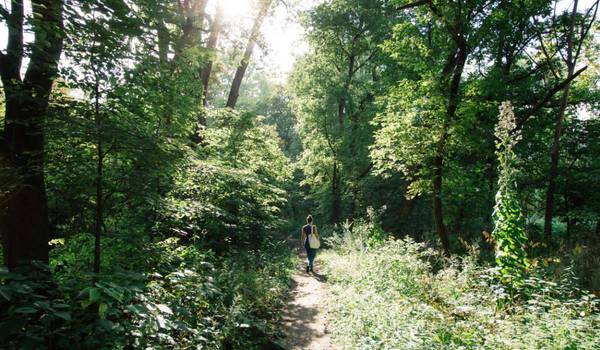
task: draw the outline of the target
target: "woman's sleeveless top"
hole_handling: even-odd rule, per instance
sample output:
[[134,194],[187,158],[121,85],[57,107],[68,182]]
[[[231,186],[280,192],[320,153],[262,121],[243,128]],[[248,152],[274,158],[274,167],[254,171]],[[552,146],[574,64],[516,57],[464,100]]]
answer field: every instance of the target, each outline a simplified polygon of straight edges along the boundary
[[306,224],[308,225],[303,226],[303,230],[304,234],[308,235],[312,233],[312,229],[310,224]]

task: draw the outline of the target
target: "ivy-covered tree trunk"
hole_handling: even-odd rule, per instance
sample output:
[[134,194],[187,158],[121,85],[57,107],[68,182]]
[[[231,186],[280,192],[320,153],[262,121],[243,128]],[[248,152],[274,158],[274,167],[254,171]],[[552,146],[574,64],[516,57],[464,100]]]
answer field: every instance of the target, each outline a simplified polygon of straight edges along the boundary
[[493,235],[496,247],[496,261],[501,270],[501,279],[512,295],[522,286],[526,271],[529,265],[525,248],[527,240],[524,227],[524,220],[516,186],[516,172],[514,167],[517,163],[517,156],[514,151],[514,147],[521,139],[520,132],[512,133],[516,126],[516,122],[512,105],[510,101],[502,102],[500,109],[499,120],[495,128],[496,144],[496,152],[498,159],[498,191],[495,198],[496,202],[493,213],[495,225]]
[[62,1],[31,1],[34,14],[32,24],[34,35],[29,64],[23,81],[20,77],[21,62],[23,58],[23,0],[14,0],[9,22],[9,40],[7,53],[0,56],[0,70],[5,88],[6,100],[5,121],[2,150],[2,156],[7,167],[17,179],[15,187],[11,191],[0,221],[0,231],[3,239],[4,261],[9,268],[13,268],[19,264],[35,260],[48,261],[49,224],[46,191],[44,177],[44,126],[53,81],[57,73],[57,66],[62,48]]

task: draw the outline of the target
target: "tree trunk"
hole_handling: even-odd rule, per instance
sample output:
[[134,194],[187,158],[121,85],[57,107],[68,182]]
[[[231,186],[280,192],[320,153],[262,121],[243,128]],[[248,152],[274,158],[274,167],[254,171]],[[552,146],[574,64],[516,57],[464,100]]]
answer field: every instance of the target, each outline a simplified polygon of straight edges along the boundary
[[403,220],[403,221],[407,219],[412,213],[417,197],[412,198],[408,199],[404,197],[403,203],[398,213],[398,215],[399,219]]
[[333,168],[332,181],[331,193],[332,197],[331,211],[331,215],[330,219],[332,224],[339,223],[341,216],[341,210],[340,185],[339,172],[337,160],[334,160]]
[[[207,49],[210,55],[209,59],[205,66],[202,69],[201,73],[202,87],[203,85],[202,100],[203,106],[207,107],[208,100],[208,96],[210,77],[212,69],[213,63],[214,58],[212,56],[217,48],[218,41],[222,28],[221,22],[223,14],[223,8],[220,2],[217,6],[217,10],[212,24],[211,30],[207,44]],[[207,124],[204,121],[203,125]]]
[[444,69],[444,73],[448,74],[452,73],[448,88],[448,103],[442,133],[437,145],[436,153],[433,160],[433,215],[437,233],[440,239],[445,253],[449,255],[450,249],[450,245],[448,233],[444,223],[443,212],[442,190],[443,184],[443,165],[450,124],[456,117],[456,111],[458,107],[460,87],[460,82],[468,54],[468,48],[464,40],[457,40],[458,47],[455,54],[451,54]]
[[[557,115],[554,133],[553,143],[551,151],[551,161],[548,179],[548,186],[546,194],[545,214],[544,223],[544,235],[545,239],[548,244],[552,244],[552,225],[554,206],[554,196],[556,188],[556,179],[558,172],[558,167],[560,148],[560,138],[562,133],[564,117],[568,103],[568,99],[571,82],[570,81],[565,84],[558,115]],[[573,76],[577,58],[573,56],[573,39],[575,27],[575,19],[577,11],[578,0],[574,0],[573,8],[567,41],[567,55],[566,62],[568,69],[567,79]]]
[[200,44],[201,38],[201,33],[202,25],[208,0],[193,0],[184,2],[184,5],[180,9],[184,15],[184,22],[182,26],[182,34],[181,41],[178,43],[176,51],[176,56],[179,56],[184,49],[192,46],[197,43]]
[[197,30],[198,34],[196,39],[199,45],[203,44],[202,43],[202,38],[204,22],[206,15],[206,9],[208,2],[208,0],[199,0],[198,6],[197,9],[197,24],[196,22]]
[[[11,269],[20,264],[36,260],[48,262],[48,251],[49,227],[46,191],[44,177],[44,125],[53,81],[57,73],[57,66],[62,46],[62,1],[42,0],[32,1],[35,17],[39,20],[33,23],[34,41],[31,48],[30,62],[22,83],[19,74],[22,55],[22,1],[13,0],[7,55],[0,55],[0,70],[6,91],[6,101],[3,157],[18,179],[17,187],[12,191],[6,205],[6,209],[1,217],[0,230],[3,238],[4,262]],[[6,85],[7,81],[15,78],[15,73],[18,78]]]
[[563,196],[564,203],[566,216],[566,239],[570,241],[571,237],[572,231],[574,227],[574,219],[569,215],[570,209],[570,199],[567,195]]
[[157,27],[158,50],[160,62],[164,63],[168,62],[168,57],[170,41],[170,38],[168,30],[164,24],[160,23]]
[[103,221],[103,190],[102,186],[103,170],[103,156],[102,129],[102,124],[100,112],[99,95],[99,79],[96,75],[95,94],[95,120],[97,143],[96,147],[97,155],[96,193],[96,207],[95,228],[94,232],[95,236],[94,261],[94,266],[93,271],[97,276],[100,272],[101,254],[101,241]]
[[465,218],[465,209],[464,202],[462,202],[459,207],[458,214],[454,227],[454,233],[460,237],[463,230],[463,222]]
[[227,102],[226,107],[234,109],[238,99],[241,84],[253,52],[260,29],[269,9],[272,0],[267,0],[263,2],[259,12],[254,22],[241,62],[237,69],[232,83]]
[[[5,55],[0,53],[1,64],[0,69],[5,95],[5,114],[4,133],[7,138],[12,134],[11,129],[13,124],[9,122],[18,116],[20,97],[20,92],[22,81],[20,73],[23,56],[23,27],[24,17],[23,0],[11,0],[12,11],[10,16],[7,20],[8,30],[8,41]],[[8,138],[5,143],[10,144]]]
[[544,225],[544,235],[546,242],[551,243],[552,241],[552,225],[554,206],[554,198],[556,187],[556,178],[558,174],[558,166],[560,147],[560,137],[562,133],[562,126],[568,101],[569,85],[568,83],[564,90],[555,126],[553,143],[551,151],[551,161],[548,179],[548,186],[546,194],[545,214]]
[[435,155],[433,162],[433,214],[436,230],[441,241],[443,249],[447,255],[450,251],[450,246],[448,234],[444,222],[443,215],[442,192],[442,178],[443,156],[439,155]]

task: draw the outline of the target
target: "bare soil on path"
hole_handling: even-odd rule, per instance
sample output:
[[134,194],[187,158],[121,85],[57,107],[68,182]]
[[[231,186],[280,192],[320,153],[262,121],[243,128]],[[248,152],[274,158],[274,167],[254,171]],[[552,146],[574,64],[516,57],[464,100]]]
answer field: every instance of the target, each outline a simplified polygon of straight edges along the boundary
[[289,239],[289,243],[299,252],[298,268],[292,278],[293,284],[290,294],[288,303],[283,311],[282,328],[286,336],[281,343],[285,349],[292,350],[338,350],[339,348],[334,345],[328,331],[329,293],[326,283],[327,276],[319,274],[318,255],[315,264],[315,272],[309,274],[305,272],[306,264],[306,255],[298,240]]

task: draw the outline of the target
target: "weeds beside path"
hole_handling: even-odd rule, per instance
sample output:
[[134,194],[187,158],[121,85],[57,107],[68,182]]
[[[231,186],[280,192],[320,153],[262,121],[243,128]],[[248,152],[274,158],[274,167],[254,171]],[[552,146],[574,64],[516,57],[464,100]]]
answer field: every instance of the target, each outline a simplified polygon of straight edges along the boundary
[[326,284],[326,276],[320,274],[320,269],[318,255],[314,273],[308,274],[304,271],[306,256],[297,239],[289,239],[289,243],[299,252],[298,266],[292,278],[293,285],[290,292],[289,300],[283,311],[282,324],[283,330],[286,336],[282,342],[285,349],[292,350],[308,349],[321,350],[333,350],[338,349],[333,344],[328,331],[328,311],[329,291]]

